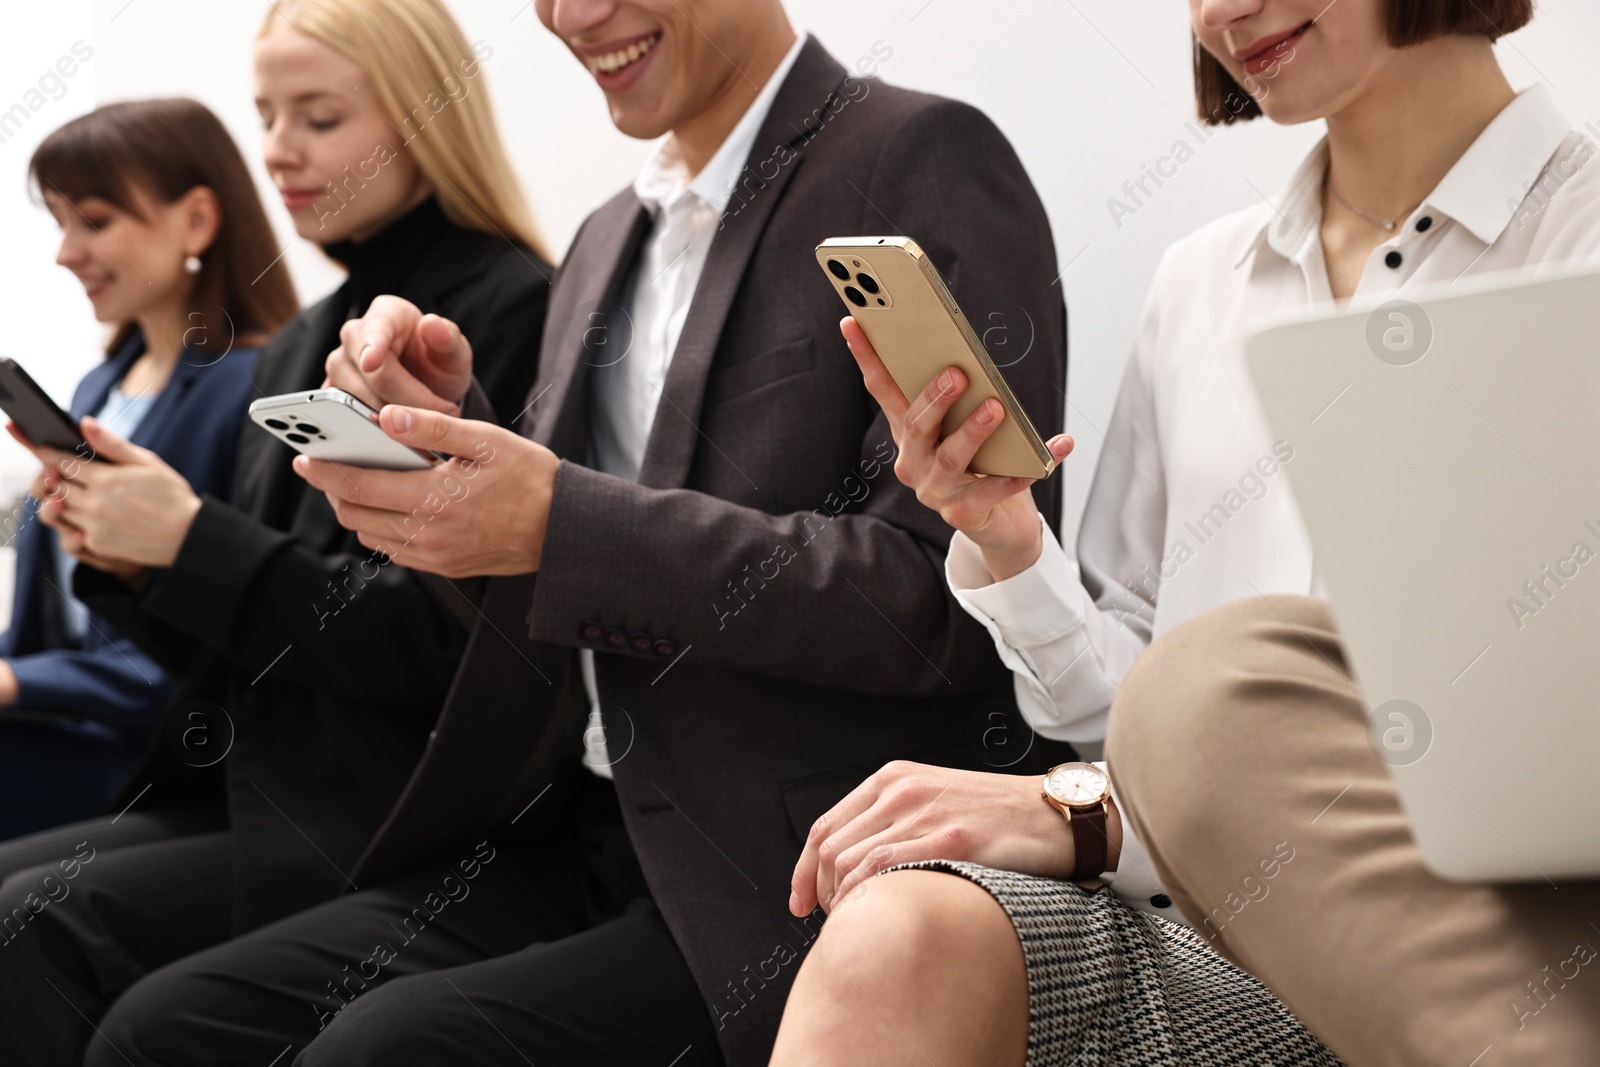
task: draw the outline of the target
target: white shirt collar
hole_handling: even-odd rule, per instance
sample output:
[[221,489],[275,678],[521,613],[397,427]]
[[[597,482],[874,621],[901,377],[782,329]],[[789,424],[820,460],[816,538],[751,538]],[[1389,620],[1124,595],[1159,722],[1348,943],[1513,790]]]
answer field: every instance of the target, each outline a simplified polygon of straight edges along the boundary
[[1440,183],[1423,205],[1458,221],[1486,245],[1493,244],[1513,219],[1549,161],[1573,129],[1545,84],[1539,83],[1519,94],[1490,124]]
[[678,153],[674,136],[669,133],[657,141],[634,182],[634,192],[642,202],[658,212],[677,202],[683,195],[691,194],[719,213],[725,211],[742,171],[779,90],[793,66],[809,36],[802,31],[757,96],[710,160],[692,180],[688,179],[687,169]]
[[[1548,163],[1573,128],[1543,82],[1522,92],[1486,127],[1414,214],[1442,215],[1456,221],[1486,245],[1492,245],[1512,221]],[[1321,190],[1328,159],[1327,138],[1322,139],[1297,170],[1283,193],[1271,203],[1273,211],[1234,265],[1242,264],[1264,242],[1286,259],[1295,260],[1316,243],[1322,220]]]

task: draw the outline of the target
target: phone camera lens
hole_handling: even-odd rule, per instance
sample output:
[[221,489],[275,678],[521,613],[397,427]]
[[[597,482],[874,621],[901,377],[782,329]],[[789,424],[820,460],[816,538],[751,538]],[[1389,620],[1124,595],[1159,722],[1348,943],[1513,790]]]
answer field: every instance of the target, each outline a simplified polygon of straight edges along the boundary
[[854,286],[848,285],[844,289],[845,296],[854,304],[860,307],[865,307],[867,303],[866,298],[862,292]]
[[305,434],[312,435],[321,435],[322,432],[318,426],[309,423],[301,422],[296,424],[296,429]]
[[284,431],[289,429],[289,424],[279,419],[266,419],[265,425],[274,430]]
[[839,261],[834,259],[827,260],[828,269],[841,281],[848,281],[850,278],[850,271],[844,264]]
[[309,438],[301,434],[292,432],[285,435],[288,440],[298,444],[309,444]]
[[877,294],[880,290],[879,285],[873,277],[865,273],[860,273],[856,275],[856,279],[862,289],[871,294]]

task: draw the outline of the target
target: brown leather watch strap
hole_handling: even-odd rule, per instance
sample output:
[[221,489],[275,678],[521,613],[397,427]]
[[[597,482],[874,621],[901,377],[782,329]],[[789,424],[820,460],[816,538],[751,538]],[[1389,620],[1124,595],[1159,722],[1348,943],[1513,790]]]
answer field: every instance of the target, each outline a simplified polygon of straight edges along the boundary
[[1075,863],[1071,878],[1074,882],[1099,878],[1105,871],[1108,859],[1107,814],[1104,803],[1088,809],[1068,809],[1068,820],[1075,844]]

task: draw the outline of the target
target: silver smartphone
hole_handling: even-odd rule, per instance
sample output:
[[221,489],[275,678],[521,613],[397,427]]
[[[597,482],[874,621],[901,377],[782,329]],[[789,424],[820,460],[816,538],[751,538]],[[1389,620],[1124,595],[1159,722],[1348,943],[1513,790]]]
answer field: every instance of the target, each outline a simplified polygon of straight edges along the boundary
[[312,458],[357,467],[388,470],[423,470],[441,461],[441,456],[406,446],[390,438],[379,425],[377,413],[355,396],[334,387],[262,398],[252,403],[247,412],[252,421],[297,451]]

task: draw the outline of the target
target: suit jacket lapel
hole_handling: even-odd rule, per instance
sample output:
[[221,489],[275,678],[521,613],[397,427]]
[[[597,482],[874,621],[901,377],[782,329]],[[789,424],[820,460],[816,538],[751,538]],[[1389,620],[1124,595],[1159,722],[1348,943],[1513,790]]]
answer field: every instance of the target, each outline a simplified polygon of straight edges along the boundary
[[93,386],[80,391],[75,397],[69,413],[76,421],[101,409],[112,389],[125,375],[130,366],[144,352],[144,344],[141,336],[137,333],[104,363],[98,366],[86,377],[86,381],[93,380]]
[[652,221],[649,213],[629,188],[596,211],[573,246],[553,286],[541,348],[541,367],[522,424],[523,433],[566,458],[584,462],[587,442],[587,368],[617,359],[614,353],[619,345],[625,353],[632,331],[616,304]]
[[[685,484],[698,440],[701,406],[712,363],[731,308],[764,229],[784,191],[804,159],[802,142],[818,131],[815,115],[842,84],[845,72],[812,37],[803,48],[764,121],[745,169],[756,187],[749,202],[742,203],[738,212],[725,212],[713,242],[674,353],[652,427],[639,480],[641,484],[655,488],[678,488]],[[758,172],[779,145],[795,149],[795,157],[770,180]],[[810,250],[794,249],[797,256]]]
[[153,400],[147,414],[136,426],[126,427],[110,426],[111,429],[138,445],[157,450],[171,434],[182,434],[188,432],[188,427],[171,423],[167,414],[179,405],[204,368],[218,362],[219,357],[186,348],[180,355],[167,383]]

